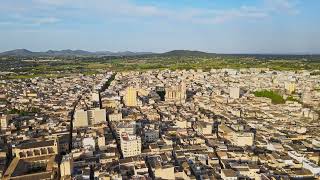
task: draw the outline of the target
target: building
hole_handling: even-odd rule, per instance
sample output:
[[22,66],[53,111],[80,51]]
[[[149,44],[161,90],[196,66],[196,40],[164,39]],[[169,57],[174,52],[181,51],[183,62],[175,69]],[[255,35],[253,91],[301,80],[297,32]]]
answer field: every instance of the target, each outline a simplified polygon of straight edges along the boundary
[[115,128],[116,129],[116,133],[119,140],[120,138],[122,134],[122,133],[135,134],[136,132],[136,123],[134,122],[122,122],[118,124],[117,124]]
[[102,135],[97,137],[96,138],[96,143],[100,149],[106,146],[106,140],[104,135]]
[[200,121],[198,121],[194,123],[194,128],[197,133],[203,135],[211,135],[213,131],[213,124],[208,122]]
[[60,175],[62,180],[64,180],[71,179],[73,168],[74,164],[73,166],[73,160],[72,155],[68,154],[68,155],[63,156],[60,166]]
[[92,97],[91,97],[93,102],[99,102],[100,100],[100,98],[99,93],[95,92],[93,94],[92,92]]
[[286,82],[285,85],[285,90],[290,94],[294,92],[296,88],[296,84],[292,82]]
[[109,114],[109,121],[121,121],[122,119],[122,113],[111,113],[113,114]]
[[95,149],[96,143],[94,138],[92,137],[86,137],[82,139],[82,146],[85,148],[91,149]]
[[144,142],[147,142],[148,143],[157,141],[159,138],[159,130],[153,129],[148,129],[144,131]]
[[81,110],[76,110],[75,114],[74,115],[74,127],[87,127],[89,124],[88,118],[88,114],[87,111]]
[[181,85],[170,86],[165,88],[165,101],[169,102],[180,103],[184,103],[186,99],[186,87],[184,83],[179,84]]
[[319,166],[316,164],[310,161],[306,160],[304,160],[303,163],[303,168],[307,169],[313,173],[313,175],[318,175],[319,177],[320,173],[320,166]]
[[242,147],[245,146],[252,146],[254,142],[254,133],[241,130],[237,131],[232,128],[229,127],[224,124],[223,124],[219,126],[219,132],[220,136],[228,140],[234,145]]
[[234,133],[233,134],[232,143],[237,146],[241,146],[239,147],[246,146],[252,146],[254,142],[254,134],[250,132],[236,132]]
[[106,122],[106,110],[104,109],[95,108],[97,109],[87,110],[89,111],[82,110],[78,110],[75,112],[74,119],[74,127],[86,127],[90,125],[94,125]]
[[[148,163],[150,166],[151,173],[154,178],[157,179],[176,179],[175,176],[175,172],[173,164],[170,163],[165,160],[167,159],[166,155],[162,155],[162,156],[159,155],[156,155],[148,157]],[[163,157],[164,159],[161,158]]]
[[93,109],[88,111],[88,115],[89,125],[93,125],[102,123],[106,122],[106,110],[104,109],[95,108],[97,109]]
[[59,180],[59,169],[58,165],[56,161],[58,153],[58,144],[56,138],[51,140],[37,141],[28,141],[13,147],[12,152],[15,157],[11,162],[4,175],[2,178],[4,180],[32,179],[48,179]]
[[237,99],[240,98],[240,88],[238,87],[230,87],[229,90],[229,97],[233,99]]
[[237,174],[237,172],[231,169],[222,169],[221,172],[221,178],[224,180],[236,180],[238,179]]
[[10,116],[4,115],[0,115],[0,129],[6,129],[8,127],[10,118],[8,117]]
[[135,135],[130,135],[127,133],[123,132],[121,135],[120,139],[121,149],[123,156],[124,157],[129,157],[136,156],[141,154],[141,138]]
[[132,107],[137,106],[138,102],[137,101],[137,89],[130,86],[131,87],[126,88],[125,93],[123,97],[124,104],[129,107]]
[[23,142],[23,143],[16,146],[13,146],[12,151],[13,156],[20,158],[20,159],[34,157],[39,156],[54,155],[58,154],[58,143],[56,139],[50,139],[52,140],[38,141],[31,141]]

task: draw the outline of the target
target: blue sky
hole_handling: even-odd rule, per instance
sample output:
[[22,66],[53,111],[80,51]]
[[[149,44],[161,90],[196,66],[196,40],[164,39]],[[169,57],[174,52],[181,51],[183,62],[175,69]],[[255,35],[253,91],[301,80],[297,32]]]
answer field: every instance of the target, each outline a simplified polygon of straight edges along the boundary
[[94,51],[108,50],[113,51],[143,51],[162,52],[177,49],[199,50],[220,53],[320,53],[320,0],[0,0],[0,51],[24,48],[35,51],[70,49],[80,49]]

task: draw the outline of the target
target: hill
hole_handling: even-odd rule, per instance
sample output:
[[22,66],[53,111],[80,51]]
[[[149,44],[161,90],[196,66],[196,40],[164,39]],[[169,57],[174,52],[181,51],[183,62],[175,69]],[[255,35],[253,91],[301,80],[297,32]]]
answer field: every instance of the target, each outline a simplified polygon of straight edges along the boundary
[[170,51],[162,54],[160,55],[171,56],[212,56],[217,54],[214,53],[210,53],[199,51],[182,50],[172,50],[174,51]]
[[92,52],[81,50],[69,50],[71,49],[57,51],[53,50],[49,50],[45,52],[34,52],[24,49],[17,49],[15,50],[8,51],[1,53],[0,52],[0,56],[7,56],[26,57],[31,57],[50,56],[129,56],[144,55],[153,54],[150,52],[130,52],[132,51],[116,52],[104,51]]
[[34,54],[35,53],[25,49],[17,49],[15,50],[8,51],[1,53],[0,52],[0,56],[14,56],[12,55],[17,56],[30,56]]

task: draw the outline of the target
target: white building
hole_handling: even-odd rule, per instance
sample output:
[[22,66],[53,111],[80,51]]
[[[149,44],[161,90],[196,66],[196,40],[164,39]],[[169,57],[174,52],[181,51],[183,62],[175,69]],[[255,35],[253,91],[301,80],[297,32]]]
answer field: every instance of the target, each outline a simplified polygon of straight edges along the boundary
[[291,157],[301,163],[302,163],[303,167],[303,168],[307,169],[313,173],[313,175],[320,175],[320,166],[317,165],[311,162],[301,154],[296,152],[297,151],[290,151],[289,150],[288,155]]
[[312,145],[316,147],[320,147],[320,138],[318,137],[319,138],[312,139]]
[[136,123],[134,122],[123,122],[118,124],[117,123],[116,130],[118,139],[120,139],[120,137],[122,133],[135,134],[136,132]]
[[83,138],[82,143],[83,147],[93,149],[95,148],[95,139],[94,141],[93,137],[85,137],[87,138]]
[[72,175],[73,167],[74,167],[73,162],[72,154],[68,154],[64,156],[63,156],[60,166],[60,170],[62,180],[63,179],[67,177],[70,177]]
[[320,166],[317,165],[309,161],[305,160],[304,162],[303,160],[303,168],[310,170],[313,174],[314,175],[318,175],[319,177],[320,173]]
[[240,98],[240,88],[238,87],[230,87],[229,90],[229,97],[233,99],[237,99]]
[[109,120],[112,121],[121,121],[122,119],[122,113],[111,113],[113,114],[109,114]]
[[0,115],[0,128],[2,129],[6,129],[8,127],[10,118],[8,118],[10,117],[6,115],[2,115],[1,117]]
[[92,94],[92,101],[95,102],[99,102],[100,101],[99,94],[100,93],[95,92],[93,93]]
[[127,133],[123,132],[121,135],[120,142],[121,146],[121,150],[123,154],[124,157],[129,157],[136,156],[141,154],[141,138],[135,135],[130,135]]

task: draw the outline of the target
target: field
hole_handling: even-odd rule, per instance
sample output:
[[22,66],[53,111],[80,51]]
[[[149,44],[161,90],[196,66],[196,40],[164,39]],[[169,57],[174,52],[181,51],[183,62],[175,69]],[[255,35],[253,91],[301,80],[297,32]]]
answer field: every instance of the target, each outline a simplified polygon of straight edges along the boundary
[[37,77],[58,77],[78,73],[89,75],[107,71],[143,71],[153,69],[169,69],[173,70],[180,69],[201,69],[205,71],[212,69],[231,68],[235,69],[246,68],[268,68],[276,70],[290,70],[294,71],[301,70],[314,70],[313,75],[319,74],[320,64],[320,56],[288,56],[236,55],[218,55],[188,54],[184,55],[168,54],[162,55],[156,54],[158,55],[135,56],[123,57],[31,57],[4,57],[0,58],[0,79],[17,79]]

